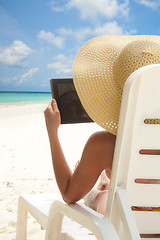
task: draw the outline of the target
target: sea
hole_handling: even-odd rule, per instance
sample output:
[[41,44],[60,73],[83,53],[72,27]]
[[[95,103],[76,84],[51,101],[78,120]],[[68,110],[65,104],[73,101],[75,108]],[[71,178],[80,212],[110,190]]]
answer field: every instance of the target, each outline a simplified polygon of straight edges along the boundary
[[0,104],[20,104],[35,103],[39,103],[50,102],[52,98],[52,96],[51,92],[5,92],[0,91]]

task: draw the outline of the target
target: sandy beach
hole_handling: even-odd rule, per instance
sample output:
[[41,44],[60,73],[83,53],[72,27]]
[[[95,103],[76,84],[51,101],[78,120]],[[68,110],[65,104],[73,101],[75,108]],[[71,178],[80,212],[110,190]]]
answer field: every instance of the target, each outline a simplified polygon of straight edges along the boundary
[[[34,193],[57,192],[58,190],[53,171],[48,138],[44,118],[43,112],[47,105],[47,103],[42,103],[40,104],[8,105],[0,105],[0,180],[0,211],[1,215],[0,222],[0,240],[14,240],[16,236],[16,229],[17,209],[18,197],[23,193]],[[82,124],[61,125],[59,131],[59,135],[65,155],[69,164],[72,169],[81,156],[84,145],[90,135],[94,132],[101,129],[100,127],[93,123]],[[28,233],[28,239],[33,240],[43,240],[44,232],[31,216],[29,216]]]

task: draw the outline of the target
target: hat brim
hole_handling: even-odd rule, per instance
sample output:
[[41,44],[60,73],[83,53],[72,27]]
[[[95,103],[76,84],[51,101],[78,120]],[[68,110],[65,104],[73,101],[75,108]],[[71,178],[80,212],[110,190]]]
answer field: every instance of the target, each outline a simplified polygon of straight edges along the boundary
[[114,80],[113,71],[113,65],[116,59],[124,47],[128,44],[133,41],[140,40],[146,40],[153,41],[160,44],[160,36],[144,35],[123,36],[113,35],[105,35],[98,37],[92,39],[83,45],[79,51],[75,59],[73,66],[73,79],[75,86],[77,92],[82,104],[84,108],[88,114],[95,122],[108,131],[116,135],[118,126],[119,114],[120,108],[120,104],[119,97],[117,93],[118,90]]

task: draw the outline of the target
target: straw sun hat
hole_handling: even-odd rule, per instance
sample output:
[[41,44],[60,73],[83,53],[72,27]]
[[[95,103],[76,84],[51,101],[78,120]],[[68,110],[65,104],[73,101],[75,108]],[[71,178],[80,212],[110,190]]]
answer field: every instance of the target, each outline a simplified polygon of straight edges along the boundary
[[160,63],[160,36],[140,36],[142,35],[134,36],[129,36],[106,35],[97,37],[85,43],[79,51],[75,59],[73,66],[73,78],[76,90],[84,108],[88,114],[95,122],[108,131],[115,135],[116,135],[118,126],[119,116],[123,87],[126,80],[130,75],[133,72],[143,66],[147,65]]

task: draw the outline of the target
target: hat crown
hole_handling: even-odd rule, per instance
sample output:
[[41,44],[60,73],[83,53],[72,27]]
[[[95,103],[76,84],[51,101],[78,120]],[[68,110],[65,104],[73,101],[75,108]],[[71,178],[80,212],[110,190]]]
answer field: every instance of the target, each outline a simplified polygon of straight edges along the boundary
[[121,90],[122,92],[124,84],[128,77],[136,70],[144,66],[152,64],[156,64],[160,63],[160,45],[157,43],[147,40],[135,40],[125,46],[115,61],[113,65],[113,73],[115,81],[118,86]]

